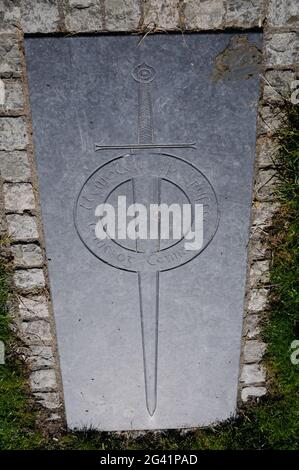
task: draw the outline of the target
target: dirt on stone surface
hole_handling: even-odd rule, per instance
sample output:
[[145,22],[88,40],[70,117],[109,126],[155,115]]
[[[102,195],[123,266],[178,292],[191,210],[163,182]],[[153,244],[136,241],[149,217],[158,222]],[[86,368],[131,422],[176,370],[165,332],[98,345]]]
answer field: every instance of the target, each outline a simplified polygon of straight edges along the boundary
[[215,69],[212,77],[214,81],[225,80],[241,80],[248,79],[259,72],[262,64],[262,52],[257,47],[257,46],[249,42],[247,35],[237,35],[232,37],[228,46],[215,58]]

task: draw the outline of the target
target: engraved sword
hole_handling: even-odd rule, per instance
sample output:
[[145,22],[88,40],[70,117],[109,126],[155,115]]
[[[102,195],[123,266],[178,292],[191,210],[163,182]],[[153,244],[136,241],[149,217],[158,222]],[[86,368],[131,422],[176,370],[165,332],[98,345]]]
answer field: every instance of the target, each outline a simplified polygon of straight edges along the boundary
[[[138,283],[143,354],[146,403],[149,414],[153,416],[157,403],[157,382],[158,360],[158,334],[159,312],[159,271],[149,272],[137,272]],[[154,140],[153,123],[153,118],[150,87],[151,83],[155,76],[155,70],[151,67],[145,64],[141,64],[134,69],[132,75],[139,85],[138,114],[138,145],[152,145]],[[134,203],[138,202],[146,206],[149,214],[149,204],[160,204],[160,178],[155,177],[145,178],[134,177],[132,180],[133,192],[133,199]],[[158,232],[158,240],[150,240],[136,239],[136,251],[150,253],[159,251],[159,244],[160,232]]]

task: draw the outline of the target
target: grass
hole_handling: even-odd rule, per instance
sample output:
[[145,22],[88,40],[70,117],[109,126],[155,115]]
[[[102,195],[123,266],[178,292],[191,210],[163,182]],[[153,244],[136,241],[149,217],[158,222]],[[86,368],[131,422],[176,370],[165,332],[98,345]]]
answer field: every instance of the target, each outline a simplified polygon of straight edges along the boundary
[[271,394],[257,404],[250,404],[240,411],[239,417],[216,427],[194,431],[182,436],[176,430],[157,434],[149,433],[134,439],[128,435],[121,436],[87,430],[63,434],[59,436],[48,436],[41,433],[36,424],[38,415],[31,402],[30,395],[27,389],[23,366],[14,354],[15,340],[10,328],[6,308],[7,299],[10,293],[9,268],[4,262],[0,267],[0,339],[5,342],[8,353],[6,364],[0,366],[0,449],[95,449],[99,450],[126,449],[184,450],[233,449],[298,449],[299,435],[299,366],[291,364],[290,357],[291,353],[290,346],[294,339],[299,339],[299,210],[299,107],[286,102],[284,111],[287,117],[277,136],[280,146],[279,157],[276,164],[279,181],[278,196],[282,205],[276,217],[275,227],[269,235],[274,254],[274,263],[271,272],[272,293],[271,308],[263,329],[263,336],[268,346],[267,354],[265,359],[271,379]]
[[36,430],[35,421],[35,415],[30,406],[30,398],[28,392],[23,370],[23,365],[15,353],[16,340],[14,339],[6,309],[7,302],[10,292],[10,276],[9,267],[5,261],[0,264],[0,339],[5,345],[5,365],[0,365],[0,450],[21,449],[30,449],[40,441],[39,434]]

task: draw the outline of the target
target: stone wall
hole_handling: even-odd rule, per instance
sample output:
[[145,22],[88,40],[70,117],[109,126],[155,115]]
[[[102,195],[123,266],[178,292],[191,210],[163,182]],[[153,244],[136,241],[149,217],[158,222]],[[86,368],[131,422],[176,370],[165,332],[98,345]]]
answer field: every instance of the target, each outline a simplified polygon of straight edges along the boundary
[[25,33],[35,34],[60,33],[116,32],[179,31],[208,31],[213,30],[261,28],[265,25],[269,28],[278,28],[287,31],[293,28],[298,28],[299,18],[296,0],[151,0],[0,0],[0,22],[2,30],[9,30],[11,25],[15,25]]
[[260,326],[267,311],[271,254],[265,242],[265,233],[271,227],[272,217],[278,206],[273,193],[275,181],[272,159],[275,148],[273,133],[279,122],[278,110],[281,97],[274,89],[289,97],[291,83],[298,73],[299,51],[299,18],[297,0],[164,0],[0,0],[0,168],[2,193],[6,218],[1,221],[1,235],[6,231],[11,240],[11,251],[15,267],[14,281],[16,292],[12,312],[18,332],[25,345],[20,352],[24,357],[31,372],[30,379],[32,391],[47,413],[47,419],[61,426],[64,422],[63,396],[56,343],[55,327],[48,284],[48,276],[42,225],[40,216],[38,184],[35,165],[27,82],[23,48],[24,34],[64,34],[118,32],[137,32],[141,34],[168,31],[211,31],[231,29],[264,29],[263,72],[258,125],[256,171],[254,189],[248,275],[248,286],[245,304],[243,346],[240,376],[240,400],[257,399],[266,393],[266,372],[261,362],[267,346],[260,339]]
[[248,265],[247,292],[245,303],[243,337],[243,351],[241,360],[240,381],[240,400],[246,402],[251,398],[258,398],[267,393],[266,380],[266,371],[262,363],[262,359],[267,347],[260,338],[261,325],[265,321],[268,307],[269,277],[272,255],[267,244],[267,235],[272,226],[273,217],[279,206],[275,198],[275,175],[274,162],[277,146],[274,136],[277,129],[281,123],[282,114],[280,108],[284,98],[290,99],[292,82],[299,76],[299,12],[295,1],[270,0],[265,6],[265,18],[263,24],[264,40],[263,51],[263,69],[261,79],[261,90],[257,128],[256,166],[252,210],[252,224],[250,238]]

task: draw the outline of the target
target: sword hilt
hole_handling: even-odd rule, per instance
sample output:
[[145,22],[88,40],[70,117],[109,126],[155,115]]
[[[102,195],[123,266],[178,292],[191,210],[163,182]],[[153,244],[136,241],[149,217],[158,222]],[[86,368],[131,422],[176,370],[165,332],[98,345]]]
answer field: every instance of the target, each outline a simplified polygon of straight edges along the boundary
[[153,118],[151,96],[151,83],[155,76],[155,69],[144,63],[139,65],[134,69],[132,73],[133,77],[139,84],[139,92],[138,115],[138,144],[149,144],[153,143],[154,138],[153,129]]

